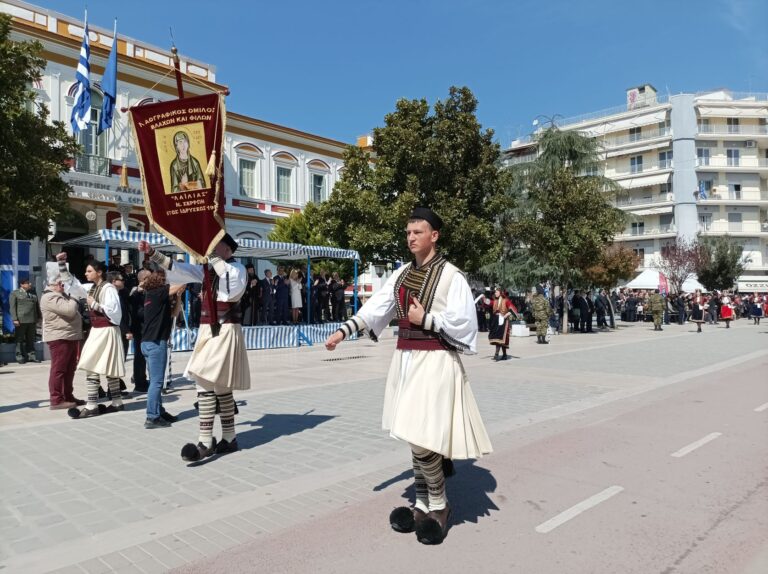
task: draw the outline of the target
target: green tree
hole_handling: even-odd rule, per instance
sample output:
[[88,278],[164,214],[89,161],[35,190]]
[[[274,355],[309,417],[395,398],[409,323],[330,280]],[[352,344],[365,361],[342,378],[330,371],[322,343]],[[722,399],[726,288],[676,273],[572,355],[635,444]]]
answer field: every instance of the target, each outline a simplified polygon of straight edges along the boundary
[[584,283],[583,272],[598,262],[604,249],[625,226],[625,214],[610,204],[607,191],[616,190],[616,184],[599,174],[600,152],[598,141],[578,132],[558,130],[554,123],[537,135],[535,141],[539,153],[535,161],[516,165],[510,172],[512,176],[512,192],[517,207],[502,222],[508,231],[508,243],[524,245],[537,263],[550,269],[550,278],[567,289],[571,285]]
[[476,117],[477,101],[469,89],[452,87],[447,100],[436,102],[432,114],[426,100],[398,100],[395,111],[385,116],[385,126],[375,129],[373,135],[373,157],[360,148],[350,146],[345,153],[345,171],[328,201],[322,206],[324,234],[342,247],[356,249],[365,261],[381,261],[410,258],[403,231],[413,206],[428,206],[438,213],[445,222],[439,245],[442,252],[458,266],[472,273],[486,263],[498,259],[502,243],[498,225],[499,217],[510,205],[505,174],[499,165],[500,147],[493,140],[493,130],[483,131]]
[[[321,209],[317,204],[309,202],[301,212],[295,213],[286,218],[278,219],[268,238],[272,241],[280,242],[295,243],[303,245],[328,246],[335,247],[332,243],[325,238],[320,231],[321,217],[322,219]],[[338,272],[342,278],[348,279],[352,277],[354,269],[354,263],[348,260],[316,260],[312,262],[312,273],[321,271],[330,273]],[[304,266],[305,261],[294,261],[280,261],[279,263],[291,267]]]
[[43,46],[37,42],[17,42],[10,39],[11,20],[8,15],[0,14],[0,122],[0,226],[4,233],[15,230],[24,238],[47,237],[48,219],[54,220],[67,206],[69,187],[59,175],[70,168],[68,162],[78,149],[75,139],[68,135],[63,122],[48,122],[49,112],[45,105],[37,103],[31,85],[40,78],[45,61],[40,55]]
[[720,236],[716,237],[699,238],[700,250],[699,257],[696,258],[696,273],[699,281],[710,291],[732,289],[738,277],[743,274],[746,265],[751,262],[751,258],[742,256],[742,248],[736,244],[727,236]]

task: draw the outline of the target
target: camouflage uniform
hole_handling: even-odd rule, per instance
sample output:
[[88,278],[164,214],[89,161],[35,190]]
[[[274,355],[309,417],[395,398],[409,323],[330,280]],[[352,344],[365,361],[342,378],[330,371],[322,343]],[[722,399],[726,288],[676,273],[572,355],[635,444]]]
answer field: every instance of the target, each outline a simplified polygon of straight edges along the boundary
[[542,294],[537,293],[532,300],[533,313],[536,325],[537,341],[539,343],[547,343],[546,338],[548,323],[549,319],[554,313],[547,299]]
[[653,293],[649,299],[649,307],[653,317],[654,330],[662,330],[661,326],[664,309],[664,299],[659,293]]

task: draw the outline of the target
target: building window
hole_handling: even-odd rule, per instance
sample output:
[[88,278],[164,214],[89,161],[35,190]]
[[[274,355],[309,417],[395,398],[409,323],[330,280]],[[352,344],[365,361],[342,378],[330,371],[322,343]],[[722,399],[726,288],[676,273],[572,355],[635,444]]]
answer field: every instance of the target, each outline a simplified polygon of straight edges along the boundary
[[726,149],[727,159],[727,166],[740,166],[740,149]]
[[712,214],[704,213],[706,214],[699,214],[699,231],[708,231],[711,229],[712,219]]
[[631,173],[639,173],[643,171],[643,158],[642,154],[637,156],[630,157],[630,169]]
[[285,203],[290,203],[291,199],[292,169],[286,167],[276,166],[276,198],[278,202]]
[[673,201],[672,182],[667,182],[669,183],[664,183],[660,184],[659,197],[660,201]]
[[631,234],[634,235],[644,235],[644,222],[633,222],[631,225]]
[[673,214],[660,214],[660,231],[663,233],[672,231],[673,223]]
[[742,213],[735,213],[731,212],[733,213],[728,213],[728,230],[732,232],[742,232]]
[[668,169],[672,167],[672,162],[673,152],[670,150],[666,151],[660,152],[658,156],[659,160],[659,169]]
[[697,148],[697,157],[699,166],[706,166],[710,165],[710,148]]
[[739,118],[729,118],[731,117],[725,119],[727,120],[728,133],[740,133],[740,122]]
[[664,136],[669,134],[671,126],[671,123],[669,119],[666,120],[658,123],[658,132],[660,136]]
[[711,123],[709,118],[702,118],[699,122],[699,132],[704,133],[712,133],[712,128]]
[[738,200],[742,199],[741,190],[741,184],[728,184],[729,195],[729,199],[734,199]]
[[311,174],[311,201],[318,204],[325,200],[326,196],[326,176],[322,174]]
[[645,249],[643,248],[632,248],[633,252],[640,258],[640,265],[644,265]]
[[252,198],[257,197],[256,192],[256,161],[248,159],[240,158],[239,161],[239,191],[240,195]]
[[634,127],[629,129],[629,141],[632,142],[637,141],[641,139],[641,132],[642,128],[640,127]]

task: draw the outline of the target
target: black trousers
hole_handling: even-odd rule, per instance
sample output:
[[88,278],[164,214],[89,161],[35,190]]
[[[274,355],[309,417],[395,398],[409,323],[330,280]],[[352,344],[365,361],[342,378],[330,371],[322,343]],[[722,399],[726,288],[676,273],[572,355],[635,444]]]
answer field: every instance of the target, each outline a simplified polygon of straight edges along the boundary
[[146,359],[141,350],[141,344],[142,340],[140,336],[134,338],[133,377],[135,388],[138,390],[148,390],[147,370]]
[[30,358],[42,359],[42,357],[38,358],[35,354],[35,349],[36,323],[21,323],[15,327],[16,347],[16,360],[22,359],[26,360]]
[[265,324],[270,324],[275,322],[274,311],[273,299],[271,298],[264,298],[262,301],[262,318]]

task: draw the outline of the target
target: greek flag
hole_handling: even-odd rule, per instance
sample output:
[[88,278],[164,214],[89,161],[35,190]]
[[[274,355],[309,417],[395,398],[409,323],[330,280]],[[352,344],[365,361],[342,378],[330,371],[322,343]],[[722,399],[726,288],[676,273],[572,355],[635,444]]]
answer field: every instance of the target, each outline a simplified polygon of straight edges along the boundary
[[703,200],[707,200],[707,195],[705,187],[705,183],[702,179],[699,182],[699,198]]
[[90,121],[91,109],[90,84],[89,73],[90,73],[89,62],[90,51],[88,26],[86,18],[83,40],[81,47],[78,65],[76,71],[76,78],[78,86],[75,98],[75,103],[72,111],[71,120],[72,129],[74,134],[78,134],[82,130],[87,129]]
[[100,133],[112,126],[117,88],[117,45],[116,22],[113,37],[113,43],[105,71],[102,80],[102,88],[104,93],[101,118],[100,119],[98,133]]

